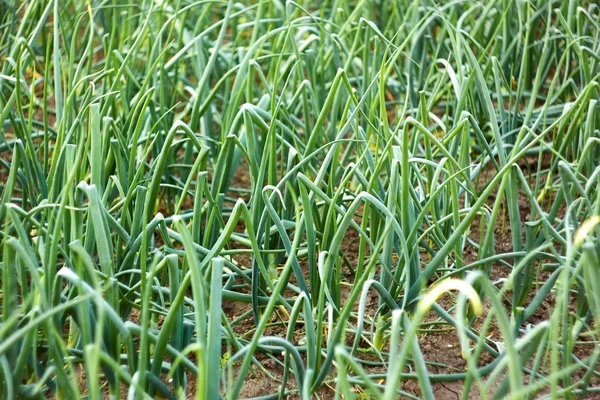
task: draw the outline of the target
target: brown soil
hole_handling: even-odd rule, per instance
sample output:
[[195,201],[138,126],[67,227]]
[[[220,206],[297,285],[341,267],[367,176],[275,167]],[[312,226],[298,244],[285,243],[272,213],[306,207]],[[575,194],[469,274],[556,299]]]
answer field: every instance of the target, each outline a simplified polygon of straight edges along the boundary
[[5,151],[0,153],[0,158],[2,159],[0,162],[0,185],[4,186],[7,182],[10,171],[6,166],[6,165],[10,165],[12,158],[12,152],[8,151]]

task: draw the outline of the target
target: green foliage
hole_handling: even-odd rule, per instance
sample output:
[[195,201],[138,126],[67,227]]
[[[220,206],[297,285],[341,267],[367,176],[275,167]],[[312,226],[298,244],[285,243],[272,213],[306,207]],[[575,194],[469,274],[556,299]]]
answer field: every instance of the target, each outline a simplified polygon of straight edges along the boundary
[[[247,376],[258,370],[276,384],[269,398],[320,396],[325,385],[335,388],[336,399],[416,397],[403,389],[402,381],[417,380],[422,398],[432,398],[438,382],[463,380],[465,391],[489,398],[586,398],[599,391],[600,280],[600,25],[598,5],[593,1],[497,0],[482,2],[407,0],[301,2],[198,0],[153,1],[0,0],[0,301],[0,398],[119,398],[125,391],[130,398],[239,398]],[[459,343],[467,368],[435,374],[419,342],[442,325]],[[266,358],[283,367],[282,376],[263,365]],[[246,310],[241,316],[227,313],[225,303]],[[255,323],[252,332],[239,332],[249,318]],[[544,302],[552,304],[548,315],[543,315]],[[379,300],[375,306],[368,299],[373,292]]]

